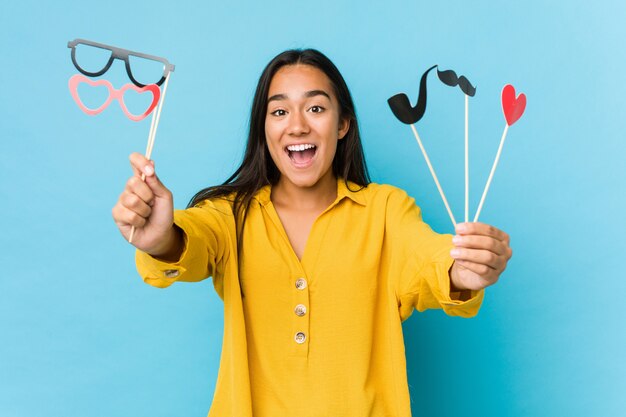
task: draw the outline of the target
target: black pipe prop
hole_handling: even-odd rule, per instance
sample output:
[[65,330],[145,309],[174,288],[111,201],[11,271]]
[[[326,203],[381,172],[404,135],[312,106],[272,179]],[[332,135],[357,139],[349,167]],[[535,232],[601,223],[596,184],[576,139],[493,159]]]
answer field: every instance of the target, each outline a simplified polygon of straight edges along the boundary
[[418,99],[415,107],[411,106],[410,102],[406,94],[402,93],[397,94],[388,99],[388,103],[393,113],[397,119],[406,124],[413,124],[419,121],[423,116],[426,110],[427,94],[426,82],[428,73],[433,69],[437,67],[437,64],[425,71],[421,78]]

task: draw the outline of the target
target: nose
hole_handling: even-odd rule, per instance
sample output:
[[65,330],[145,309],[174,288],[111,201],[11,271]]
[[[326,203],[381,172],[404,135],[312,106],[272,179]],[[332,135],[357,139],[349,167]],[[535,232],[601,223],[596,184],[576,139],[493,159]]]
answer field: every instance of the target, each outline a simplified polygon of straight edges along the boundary
[[290,115],[289,121],[288,132],[290,135],[299,136],[303,135],[309,132],[309,126],[305,116],[302,112],[298,111],[293,111]]

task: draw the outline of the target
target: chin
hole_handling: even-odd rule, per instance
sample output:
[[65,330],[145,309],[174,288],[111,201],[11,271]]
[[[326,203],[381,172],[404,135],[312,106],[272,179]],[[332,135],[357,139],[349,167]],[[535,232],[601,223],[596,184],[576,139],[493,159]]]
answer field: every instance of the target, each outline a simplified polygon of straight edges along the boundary
[[294,185],[300,188],[311,188],[318,184],[322,178],[322,177],[315,175],[284,175],[285,179]]
[[281,169],[281,176],[283,180],[299,188],[312,188],[333,178],[332,168],[327,169],[325,172],[320,172],[319,167],[316,169],[309,169],[315,167],[309,167],[311,168],[299,172],[289,169],[282,171]]

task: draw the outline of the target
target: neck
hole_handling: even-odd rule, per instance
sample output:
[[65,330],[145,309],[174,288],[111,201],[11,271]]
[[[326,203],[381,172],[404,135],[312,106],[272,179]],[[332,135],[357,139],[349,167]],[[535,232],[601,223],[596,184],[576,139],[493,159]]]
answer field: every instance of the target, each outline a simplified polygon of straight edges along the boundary
[[271,199],[274,205],[285,207],[301,211],[324,211],[337,198],[337,181],[336,177],[330,172],[311,187],[300,187],[287,180],[282,175],[275,187],[272,187]]

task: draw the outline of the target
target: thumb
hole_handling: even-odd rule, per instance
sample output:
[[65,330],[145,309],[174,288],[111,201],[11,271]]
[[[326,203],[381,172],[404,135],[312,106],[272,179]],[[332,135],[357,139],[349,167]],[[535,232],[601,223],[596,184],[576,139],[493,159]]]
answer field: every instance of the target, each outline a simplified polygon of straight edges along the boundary
[[156,198],[171,198],[171,193],[164,185],[157,176],[154,167],[153,163],[145,166],[144,171],[146,184],[150,187]]

